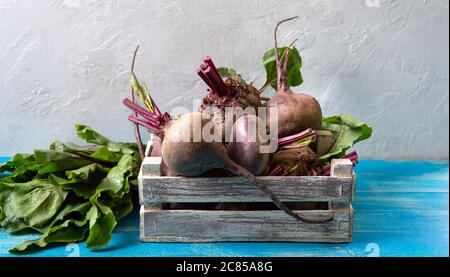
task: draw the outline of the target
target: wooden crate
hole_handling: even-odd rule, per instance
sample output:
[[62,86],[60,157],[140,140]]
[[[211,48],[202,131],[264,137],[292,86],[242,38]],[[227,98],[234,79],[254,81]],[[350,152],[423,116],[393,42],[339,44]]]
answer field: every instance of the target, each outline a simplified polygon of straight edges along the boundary
[[[270,199],[245,179],[240,177],[218,178],[204,178],[166,177],[160,176],[161,157],[147,157],[143,162],[139,176],[139,195],[141,207],[140,216],[140,237],[143,242],[206,242],[229,241],[284,241],[307,242],[348,242],[352,241],[353,217],[353,209],[351,203],[354,197],[356,177],[350,160],[332,160],[331,177],[258,177],[285,203],[292,206],[295,212],[311,217],[333,216],[333,220],[323,223],[308,223],[298,221],[275,207],[268,209],[265,205],[271,206]],[[248,203],[249,208],[245,210],[218,210],[210,209],[207,203]],[[252,209],[264,202],[264,209]],[[172,208],[176,202],[180,207]],[[317,206],[321,209],[310,209]]]

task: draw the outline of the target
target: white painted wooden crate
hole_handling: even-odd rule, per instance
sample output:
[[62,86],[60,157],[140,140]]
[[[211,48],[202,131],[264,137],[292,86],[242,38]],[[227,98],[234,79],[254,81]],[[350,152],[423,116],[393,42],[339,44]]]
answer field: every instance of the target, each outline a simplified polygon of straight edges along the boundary
[[[333,220],[323,223],[309,223],[298,221],[275,207],[271,209],[225,210],[202,209],[202,204],[223,202],[236,203],[271,203],[270,199],[245,179],[240,177],[218,178],[204,178],[166,177],[160,176],[161,157],[147,157],[143,162],[139,176],[139,195],[141,207],[140,216],[140,236],[142,241],[149,242],[203,242],[226,241],[287,241],[310,242],[348,242],[352,241],[353,217],[353,209],[351,203],[354,196],[356,178],[351,160],[332,160],[331,177],[258,177],[285,203],[303,207],[312,203],[321,203],[321,209],[311,209],[295,208],[295,212],[310,217],[333,216]],[[187,208],[170,208],[170,203],[183,203]]]

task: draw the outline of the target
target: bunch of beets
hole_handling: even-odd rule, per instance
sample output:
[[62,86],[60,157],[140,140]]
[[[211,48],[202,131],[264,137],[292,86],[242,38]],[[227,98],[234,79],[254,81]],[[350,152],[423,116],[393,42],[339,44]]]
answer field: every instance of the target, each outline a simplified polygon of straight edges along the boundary
[[[198,111],[175,117],[160,111],[145,85],[141,85],[133,72],[131,81],[133,90],[141,99],[143,106],[138,105],[134,99],[125,99],[123,103],[135,113],[128,118],[134,124],[137,131],[140,126],[145,128],[157,138],[153,148],[152,155],[162,156],[161,174],[167,176],[182,176],[191,177],[208,176],[221,177],[234,175],[243,177],[260,189],[270,198],[276,206],[298,220],[309,222],[324,222],[332,218],[312,219],[293,212],[274,195],[256,176],[316,176],[329,174],[329,166],[319,160],[315,147],[316,131],[322,127],[322,113],[320,104],[314,97],[303,93],[294,93],[289,87],[287,80],[290,56],[293,44],[285,48],[277,48],[277,31],[280,24],[294,18],[289,18],[278,23],[275,28],[274,37],[275,45],[274,50],[276,66],[276,94],[269,99],[260,96],[263,89],[258,89],[242,80],[238,74],[226,74],[223,69],[217,68],[210,57],[205,58],[197,73],[208,87],[208,93],[204,98]],[[278,149],[272,153],[260,152],[261,146],[269,144],[269,139],[260,140],[268,135],[271,126],[278,123]],[[200,122],[201,131],[207,125],[213,125],[218,139],[206,142],[201,135],[199,140],[192,140],[196,136],[194,132],[195,122]],[[226,108],[239,108],[243,110],[251,107],[255,111],[265,106],[264,120],[252,113],[232,113],[232,120],[226,120]],[[180,135],[191,137],[190,141],[180,141]],[[353,162],[357,162],[357,155],[352,153]]]

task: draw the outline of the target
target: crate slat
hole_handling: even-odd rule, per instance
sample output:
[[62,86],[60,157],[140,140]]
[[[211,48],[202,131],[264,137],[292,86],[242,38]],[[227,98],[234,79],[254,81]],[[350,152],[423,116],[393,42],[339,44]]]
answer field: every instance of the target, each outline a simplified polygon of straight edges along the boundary
[[[233,202],[272,202],[265,194],[242,177],[218,178],[195,178],[159,176],[160,157],[147,157],[144,161],[139,178],[140,204],[146,206],[156,203],[184,203]],[[281,201],[290,202],[308,201],[325,202],[337,202],[349,204],[352,198],[354,188],[353,177],[353,167],[350,160],[332,160],[332,176],[328,177],[323,176],[315,177],[304,176],[272,177],[268,176],[258,177],[265,185],[273,191]]]
[[334,220],[326,223],[316,224],[298,221],[278,210],[270,211],[211,211],[189,210],[163,210],[156,208],[141,208],[141,240],[147,242],[207,242],[230,241],[282,241],[305,242],[330,242],[335,243],[351,241],[353,218],[353,210],[351,206],[347,209],[321,211],[300,211],[306,215],[311,216],[330,213],[334,213]]
[[[223,178],[185,178],[163,177],[148,177],[139,179],[139,183],[141,192],[141,204],[146,206],[155,203],[185,203],[232,202],[271,202],[271,200],[262,192],[245,179],[239,177]],[[281,201],[289,202],[308,201],[326,202],[335,201],[350,202],[352,193],[352,178],[348,177],[304,177],[300,178],[296,177],[260,177],[259,179],[269,188],[274,192]]]

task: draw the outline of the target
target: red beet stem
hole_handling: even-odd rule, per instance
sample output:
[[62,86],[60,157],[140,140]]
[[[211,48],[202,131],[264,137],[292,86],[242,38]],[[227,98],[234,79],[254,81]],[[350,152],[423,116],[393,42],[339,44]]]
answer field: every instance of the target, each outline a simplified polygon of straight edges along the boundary
[[280,165],[276,165],[268,174],[268,176],[288,176],[289,174],[287,170],[282,166]]
[[316,137],[316,133],[315,131],[311,129],[308,129],[300,133],[286,137],[279,139],[278,138],[278,143],[279,147],[283,146],[288,145],[290,144],[306,138],[310,138],[314,139]]
[[348,154],[349,155],[344,156],[344,159],[350,159],[354,165],[358,164],[359,163],[359,159],[358,155],[356,151],[354,151]]
[[198,68],[197,73],[208,86],[209,88],[213,90],[213,85],[201,69],[199,69]]
[[204,63],[206,64],[213,70],[216,76],[219,76],[222,81],[222,82],[223,84],[223,80],[221,78],[221,76],[211,58],[212,57],[207,56],[206,58],[205,56]]
[[204,70],[205,75],[209,78],[207,79],[213,80],[214,83],[220,96],[226,96],[226,86],[221,77],[221,76],[216,74],[212,68],[208,66],[209,67]]
[[282,150],[287,150],[297,148],[302,147],[302,145],[300,145],[296,142],[294,142],[287,145],[284,145],[279,148]]
[[155,124],[151,122],[143,120],[134,116],[135,115],[131,115],[127,118],[130,119],[128,120],[136,124],[138,124],[146,128],[152,132],[153,133],[157,134],[161,132],[162,131],[162,127]]
[[197,73],[214,93],[219,96],[223,97],[227,95],[227,87],[221,76],[210,57],[205,57],[204,62],[205,63],[200,66],[200,68],[197,72]]
[[163,121],[165,120],[161,117],[163,116],[158,116],[157,114],[150,112],[144,108],[135,103],[134,103],[130,100],[126,98],[126,99],[123,100],[123,104],[133,111],[137,113],[143,117],[149,120],[156,121]]

